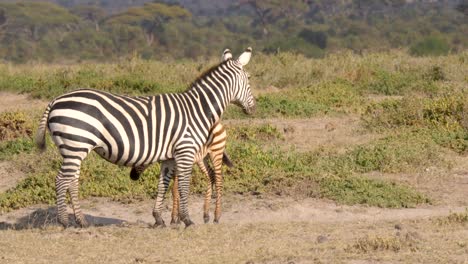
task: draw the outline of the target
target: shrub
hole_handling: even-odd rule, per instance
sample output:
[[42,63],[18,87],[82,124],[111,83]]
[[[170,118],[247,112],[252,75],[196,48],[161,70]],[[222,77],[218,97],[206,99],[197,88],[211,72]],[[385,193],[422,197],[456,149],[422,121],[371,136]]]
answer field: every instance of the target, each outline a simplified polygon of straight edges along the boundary
[[305,29],[300,32],[298,36],[302,38],[308,42],[321,48],[321,49],[325,49],[327,46],[327,42],[328,38],[326,33],[322,31],[313,31],[309,29]]
[[264,47],[263,51],[267,53],[292,52],[300,53],[308,57],[319,58],[324,57],[325,53],[323,49],[316,45],[308,42],[301,38],[297,37],[294,37],[285,39],[284,38],[275,40],[268,44]]
[[446,76],[444,72],[440,66],[432,66],[427,72],[423,74],[423,78],[430,81],[441,81],[446,80]]
[[402,100],[385,100],[381,102],[370,104],[367,108],[362,117],[366,127],[372,130],[390,129],[399,127],[416,128],[427,131],[436,143],[445,147],[448,147],[458,152],[463,153],[468,150],[468,107],[467,98],[464,93],[449,93],[432,98],[406,98]]
[[32,124],[27,120],[25,112],[14,111],[16,112],[4,112],[0,113],[0,141],[12,140],[21,137],[30,137],[32,134]]
[[450,49],[449,45],[446,40],[441,38],[435,37],[428,37],[410,47],[410,54],[416,56],[437,56],[446,55],[449,53]]
[[320,192],[323,197],[330,198],[341,203],[352,205],[355,204],[364,204],[381,207],[399,208],[404,207],[404,208],[417,206],[417,204],[429,202],[429,199],[408,187],[394,183],[377,180],[368,179],[361,177],[349,177],[343,178],[328,177],[319,180]]

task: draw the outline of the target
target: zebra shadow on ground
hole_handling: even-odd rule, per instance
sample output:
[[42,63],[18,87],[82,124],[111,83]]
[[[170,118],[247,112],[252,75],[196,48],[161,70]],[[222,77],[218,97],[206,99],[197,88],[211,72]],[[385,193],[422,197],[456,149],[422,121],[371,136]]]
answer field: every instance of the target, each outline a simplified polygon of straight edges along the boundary
[[[10,229],[13,230],[36,229],[42,229],[53,226],[61,226],[57,221],[57,212],[56,207],[50,207],[46,209],[37,209],[31,213],[18,219],[16,223],[0,222],[0,230],[6,230]],[[129,224],[125,221],[120,219],[94,216],[85,214],[85,217],[90,226],[108,226],[108,225],[125,226]],[[75,221],[73,214],[69,214],[69,227],[78,227]]]

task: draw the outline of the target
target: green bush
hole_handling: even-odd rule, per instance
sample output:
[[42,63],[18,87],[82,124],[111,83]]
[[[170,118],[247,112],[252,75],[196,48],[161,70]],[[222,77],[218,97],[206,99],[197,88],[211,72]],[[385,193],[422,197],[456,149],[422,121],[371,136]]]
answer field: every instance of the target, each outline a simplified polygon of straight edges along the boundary
[[432,137],[435,142],[445,147],[448,147],[458,152],[463,153],[467,151],[468,145],[468,107],[467,98],[464,93],[448,93],[443,95],[430,98],[405,98],[401,100],[387,100],[377,103],[370,104],[363,115],[362,118],[367,128],[374,130],[391,129],[405,127],[427,131]]
[[17,139],[8,141],[0,142],[0,160],[10,160],[12,159],[14,155],[16,155],[24,153],[28,153],[32,152],[35,148],[35,144],[32,139],[28,138],[19,138]]
[[266,44],[263,50],[266,54],[285,52],[293,52],[302,54],[305,56],[315,58],[321,58],[325,56],[325,51],[318,46],[302,38],[296,37],[291,37],[289,38],[282,38],[275,40],[271,41],[270,43]]
[[410,54],[416,56],[437,56],[446,55],[450,52],[450,47],[446,40],[438,37],[428,37],[422,40],[423,41],[418,42],[410,47]]
[[362,177],[355,177],[339,178],[329,177],[321,179],[319,183],[320,187],[320,192],[323,197],[329,198],[338,201],[342,203],[351,205],[356,204],[366,204],[372,206],[395,208],[403,208],[414,207],[419,204],[424,203],[430,203],[430,199],[406,186],[397,184],[395,183],[369,179]]

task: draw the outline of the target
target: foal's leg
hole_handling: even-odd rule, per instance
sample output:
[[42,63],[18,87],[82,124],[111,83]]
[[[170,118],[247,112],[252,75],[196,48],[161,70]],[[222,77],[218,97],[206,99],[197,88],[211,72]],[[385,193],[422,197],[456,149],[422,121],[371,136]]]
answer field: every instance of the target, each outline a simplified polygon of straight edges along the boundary
[[222,168],[223,160],[223,151],[218,151],[220,152],[211,152],[210,155],[212,160],[213,166],[213,170],[215,171],[210,171],[210,175],[211,183],[213,183],[213,177],[214,179],[214,183],[216,190],[216,197],[215,214],[214,223],[218,223],[221,215],[221,202],[223,186]]
[[209,222],[209,211],[211,202],[212,194],[212,187],[214,183],[214,178],[212,178],[213,174],[212,171],[207,162],[206,159],[204,159],[197,162],[197,163],[201,170],[207,177],[209,181],[207,185],[204,202],[204,211],[203,218],[205,223]]
[[180,196],[178,190],[178,177],[176,176],[174,177],[173,178],[173,183],[172,192],[173,204],[171,216],[171,224],[177,225],[180,224],[179,214]]

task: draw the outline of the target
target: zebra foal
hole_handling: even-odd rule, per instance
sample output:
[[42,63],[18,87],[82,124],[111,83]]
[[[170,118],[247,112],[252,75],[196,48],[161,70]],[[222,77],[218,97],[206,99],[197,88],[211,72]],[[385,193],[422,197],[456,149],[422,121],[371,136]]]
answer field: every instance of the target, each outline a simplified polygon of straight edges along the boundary
[[[56,177],[56,187],[58,219],[62,225],[68,226],[68,216],[66,210],[66,192],[69,191],[76,221],[81,226],[88,225],[81,211],[78,198],[78,188],[81,163],[92,150],[105,159],[115,164],[133,167],[147,166],[155,162],[173,159],[175,171],[178,178],[178,189],[180,196],[179,218],[187,226],[193,224],[189,216],[187,204],[190,178],[196,155],[207,141],[212,128],[220,119],[227,106],[232,102],[241,106],[248,115],[255,111],[255,100],[251,92],[247,72],[242,68],[250,62],[252,48],[247,48],[236,60],[227,49],[224,54],[224,61],[209,70],[196,79],[186,92],[142,97],[130,97],[89,89],[76,90],[57,97],[49,103],[40,122],[36,140],[37,144],[41,149],[45,148],[45,134],[48,127],[53,140],[63,158],[63,163]],[[162,203],[169,184],[161,176],[158,186],[158,192],[153,213],[156,226],[164,225],[161,215]]]
[[[214,223],[218,223],[221,215],[221,203],[223,183],[222,168],[223,163],[230,167],[234,166],[225,152],[226,141],[227,135],[224,126],[220,123],[216,123],[210,132],[207,143],[202,147],[195,157],[195,161],[201,170],[207,177],[209,181],[205,194],[204,204],[203,208],[204,212],[203,217],[205,223],[209,222],[209,212],[213,188],[214,187],[216,192],[215,213]],[[160,170],[160,177],[165,179],[164,181],[168,182],[173,178],[174,180],[172,190],[173,204],[171,218],[171,224],[178,224],[179,220],[178,215],[180,198],[178,191],[178,178],[174,177],[175,169],[174,159],[163,161]],[[142,166],[140,167],[134,167],[131,171],[130,176],[132,180],[137,180],[147,167]],[[209,166],[207,158],[209,156],[214,167]]]

